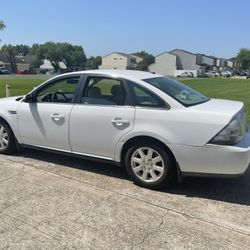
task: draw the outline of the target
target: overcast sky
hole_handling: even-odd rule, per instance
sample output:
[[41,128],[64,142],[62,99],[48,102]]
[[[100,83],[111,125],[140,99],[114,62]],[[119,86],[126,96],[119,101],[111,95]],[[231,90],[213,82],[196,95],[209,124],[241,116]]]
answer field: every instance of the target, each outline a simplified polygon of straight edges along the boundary
[[43,43],[47,41],[64,42],[81,45],[88,56],[104,55],[114,51],[125,52],[133,52],[145,50],[155,55],[177,48],[188,50],[195,53],[203,53],[220,57],[234,57],[240,48],[245,47],[250,48],[250,1],[246,0],[231,1],[227,0],[141,0],[73,0],[69,1],[61,0],[9,0],[1,2],[0,19],[4,21],[7,27],[4,31],[0,32],[0,36],[2,40],[1,45],[8,43],[15,44],[24,44]]

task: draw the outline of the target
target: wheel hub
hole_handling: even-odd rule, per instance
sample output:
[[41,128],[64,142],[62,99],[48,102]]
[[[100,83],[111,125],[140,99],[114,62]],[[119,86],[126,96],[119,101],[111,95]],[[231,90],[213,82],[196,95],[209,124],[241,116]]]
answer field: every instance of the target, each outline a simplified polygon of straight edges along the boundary
[[148,158],[144,159],[143,158],[142,164],[142,168],[143,166],[144,170],[151,171],[149,170],[153,169],[153,164],[151,159],[146,159]]

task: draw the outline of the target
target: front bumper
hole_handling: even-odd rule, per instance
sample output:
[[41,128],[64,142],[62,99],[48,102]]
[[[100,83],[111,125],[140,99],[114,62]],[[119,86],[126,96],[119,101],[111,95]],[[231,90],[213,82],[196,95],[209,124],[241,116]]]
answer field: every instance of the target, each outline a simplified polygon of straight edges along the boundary
[[186,146],[177,145],[172,148],[174,154],[179,165],[180,170],[184,176],[199,175],[204,175],[211,176],[218,175],[237,176],[244,175],[247,171],[249,166],[250,160],[250,133],[247,133],[245,137],[241,142],[236,145],[231,146],[227,146],[210,144],[200,147]]

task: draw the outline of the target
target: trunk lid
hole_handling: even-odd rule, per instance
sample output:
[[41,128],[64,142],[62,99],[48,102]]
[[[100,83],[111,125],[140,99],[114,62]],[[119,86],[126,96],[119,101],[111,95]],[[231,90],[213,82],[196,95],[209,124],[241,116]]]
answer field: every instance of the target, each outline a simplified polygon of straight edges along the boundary
[[218,99],[210,99],[210,100],[204,103],[187,108],[196,111],[211,113],[230,117],[231,118],[239,112],[244,106],[244,104],[243,103],[239,101],[235,101]]

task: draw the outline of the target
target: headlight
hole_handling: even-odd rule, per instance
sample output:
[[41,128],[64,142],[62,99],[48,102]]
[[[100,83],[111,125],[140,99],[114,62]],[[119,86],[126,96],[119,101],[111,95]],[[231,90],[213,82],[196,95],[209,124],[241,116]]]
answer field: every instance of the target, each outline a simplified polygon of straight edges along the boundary
[[245,112],[243,110],[239,112],[223,130],[218,133],[209,143],[224,145],[232,145],[236,144],[242,140],[245,135],[247,131],[247,121]]

